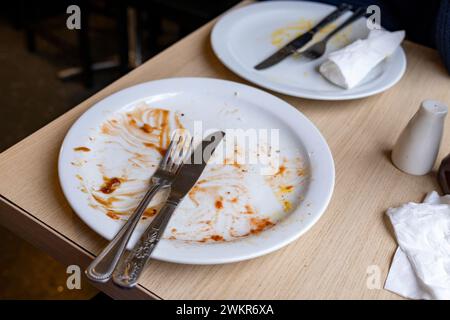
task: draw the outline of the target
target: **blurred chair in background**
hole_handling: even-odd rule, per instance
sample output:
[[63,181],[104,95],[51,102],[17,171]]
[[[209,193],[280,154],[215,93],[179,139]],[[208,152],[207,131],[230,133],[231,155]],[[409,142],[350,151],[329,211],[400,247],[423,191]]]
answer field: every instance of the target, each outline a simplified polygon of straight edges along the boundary
[[[37,39],[42,39],[51,43],[56,47],[70,54],[78,53],[80,66],[64,69],[57,75],[62,79],[68,79],[80,75],[85,86],[90,88],[93,83],[93,72],[117,67],[122,75],[130,69],[137,66],[169,45],[178,40],[225,11],[240,1],[237,0],[221,0],[217,1],[197,0],[78,0],[44,1],[35,2],[21,0],[17,3],[12,20],[15,26],[24,28],[27,48],[31,53],[38,50]],[[115,52],[109,52],[109,59],[102,61],[94,61],[93,57],[92,34],[103,32],[93,22],[98,21],[100,16],[113,21],[115,25]],[[66,10],[68,6],[75,4],[81,8],[81,29],[76,31],[77,39],[75,44],[68,43],[65,36],[70,30],[63,30],[66,25],[61,23],[68,17]],[[176,26],[177,33],[169,42],[159,41],[164,34],[163,22],[170,22]],[[45,23],[58,16],[60,17],[58,26]]]

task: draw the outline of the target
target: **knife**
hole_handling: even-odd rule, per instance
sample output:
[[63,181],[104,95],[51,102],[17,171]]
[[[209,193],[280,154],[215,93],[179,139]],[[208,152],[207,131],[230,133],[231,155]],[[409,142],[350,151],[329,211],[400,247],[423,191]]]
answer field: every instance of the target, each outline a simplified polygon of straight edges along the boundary
[[145,231],[131,252],[122,256],[116,269],[113,274],[113,282],[121,287],[130,288],[135,286],[151,254],[157,245],[171,217],[178,205],[198,180],[215,149],[225,135],[225,132],[218,131],[205,138],[195,149],[191,154],[190,161],[182,165],[177,176],[172,183],[170,193],[163,207]]
[[278,63],[283,60],[287,57],[299,50],[310,41],[311,41],[314,35],[324,27],[338,18],[345,12],[351,9],[350,5],[344,3],[340,5],[337,9],[321,20],[321,21],[308,31],[294,39],[287,44],[276,52],[258,64],[254,68],[257,70],[262,70],[270,67]]

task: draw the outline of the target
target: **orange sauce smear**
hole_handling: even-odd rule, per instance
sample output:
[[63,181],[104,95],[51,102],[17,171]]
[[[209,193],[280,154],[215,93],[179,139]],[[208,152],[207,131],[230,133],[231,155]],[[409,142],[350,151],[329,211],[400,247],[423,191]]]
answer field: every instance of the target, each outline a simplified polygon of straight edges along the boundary
[[250,221],[251,226],[251,230],[250,233],[253,234],[257,234],[270,227],[274,226],[274,223],[269,220],[271,219],[266,218],[260,219],[262,218],[251,218]]
[[111,178],[105,177],[103,177],[104,183],[100,186],[100,190],[101,192],[106,194],[110,194],[119,188],[122,182],[122,179],[115,177]]

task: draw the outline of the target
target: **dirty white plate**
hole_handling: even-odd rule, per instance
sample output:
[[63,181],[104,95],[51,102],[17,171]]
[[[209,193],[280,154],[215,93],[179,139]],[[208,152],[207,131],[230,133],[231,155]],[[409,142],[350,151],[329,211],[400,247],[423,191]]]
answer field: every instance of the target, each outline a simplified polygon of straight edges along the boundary
[[[222,143],[216,152],[196,185],[177,209],[162,240],[153,254],[153,258],[166,261],[191,264],[212,264],[233,262],[253,258],[273,251],[293,241],[310,228],[324,212],[331,197],[334,184],[334,167],[332,157],[326,142],[315,126],[301,113],[285,102],[261,90],[229,81],[201,78],[175,78],[145,83],[117,92],[94,105],[78,119],[67,134],[61,149],[59,161],[59,177],[64,194],[79,217],[94,230],[107,239],[112,239],[139,201],[148,184],[173,129],[183,127],[195,135],[206,135],[208,130],[226,130],[227,136]],[[151,220],[164,199],[161,194],[148,208],[145,221],[141,222],[131,241],[131,246]],[[227,142],[231,141],[231,154],[271,155],[268,161],[249,164],[229,157]],[[246,140],[230,140],[232,129],[238,129],[238,138],[257,131],[258,144],[252,144]],[[267,139],[263,138],[266,131]]]
[[[334,10],[334,6],[312,2],[294,1],[271,1],[253,4],[234,10],[222,17],[215,25],[211,35],[211,41],[213,49],[218,58],[231,70],[245,79],[262,87],[281,93],[298,97],[322,100],[343,100],[361,98],[376,94],[388,89],[400,80],[406,68],[406,58],[402,48],[397,49],[396,52],[382,62],[357,86],[351,89],[347,90],[334,85],[321,76],[317,69],[326,58],[326,53],[322,58],[312,61],[300,56],[291,56],[271,68],[259,71],[253,67],[292,39],[310,28],[321,19]],[[361,18],[337,34],[328,42],[327,52],[334,51],[360,38],[365,38],[369,32],[365,19]],[[333,28],[340,24],[352,14],[348,12],[324,29],[313,41],[322,37]]]

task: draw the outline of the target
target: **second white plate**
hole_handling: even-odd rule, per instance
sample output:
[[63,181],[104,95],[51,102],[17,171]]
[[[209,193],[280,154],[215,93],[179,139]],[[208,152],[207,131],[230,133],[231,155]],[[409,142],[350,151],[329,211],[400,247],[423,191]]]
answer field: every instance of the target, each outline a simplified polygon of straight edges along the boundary
[[[375,68],[363,81],[360,85],[348,90],[338,87],[324,79],[317,70],[321,63],[325,60],[326,56],[311,62],[300,56],[292,56],[272,67],[261,71],[255,70],[253,67],[296,36],[306,31],[321,19],[336,8],[332,6],[318,3],[298,1],[272,1],[249,5],[232,11],[221,18],[215,25],[211,35],[212,48],[218,57],[227,67],[240,76],[262,87],[281,93],[298,97],[322,100],[343,100],[361,98],[376,94],[388,89],[400,80],[406,68],[406,59],[402,47]],[[366,38],[368,30],[364,19],[360,19],[330,39],[327,48],[328,52],[338,49],[360,38]],[[347,13],[323,30],[318,36],[319,38],[344,21],[352,13]]]

